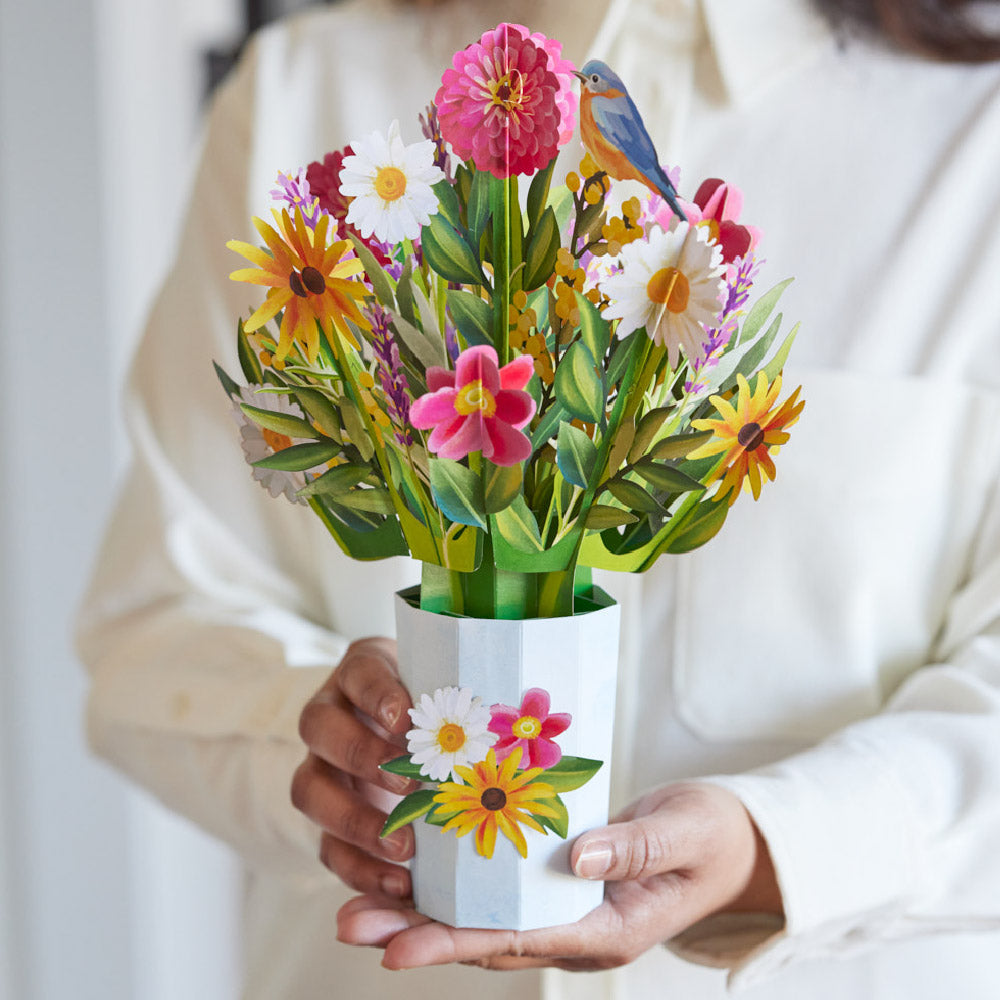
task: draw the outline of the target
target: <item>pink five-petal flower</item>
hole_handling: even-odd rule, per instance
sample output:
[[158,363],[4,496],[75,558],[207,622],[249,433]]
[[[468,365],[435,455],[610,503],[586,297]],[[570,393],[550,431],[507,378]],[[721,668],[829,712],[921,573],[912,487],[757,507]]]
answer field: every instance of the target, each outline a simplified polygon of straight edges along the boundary
[[420,430],[433,429],[427,443],[428,449],[443,458],[458,460],[477,450],[496,465],[509,466],[528,458],[532,451],[530,440],[521,430],[535,414],[535,401],[524,389],[534,372],[534,363],[531,355],[522,355],[500,369],[496,352],[491,346],[474,346],[459,354],[454,372],[438,367],[428,367],[426,374],[428,393],[414,401],[410,409],[410,423]]
[[520,747],[522,752],[521,763],[526,767],[550,768],[559,762],[562,756],[562,751],[553,739],[569,727],[572,717],[569,713],[550,713],[550,696],[543,688],[532,688],[525,692],[520,708],[496,703],[491,706],[491,720],[487,729],[499,737],[493,748],[498,761],[505,759],[515,748]]
[[462,160],[472,159],[476,167],[501,179],[518,174],[531,174],[548,164],[573,133],[576,105],[571,63],[561,58],[561,47],[540,35],[531,35],[522,25],[503,23],[454,55],[452,66],[445,71],[436,97],[441,133]]

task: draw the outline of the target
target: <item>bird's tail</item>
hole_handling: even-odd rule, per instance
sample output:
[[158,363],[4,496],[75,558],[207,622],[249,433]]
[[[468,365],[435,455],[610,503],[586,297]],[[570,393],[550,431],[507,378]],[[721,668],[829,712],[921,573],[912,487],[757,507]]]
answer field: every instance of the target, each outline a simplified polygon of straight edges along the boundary
[[667,201],[672,211],[684,222],[688,221],[678,202],[678,192],[662,168],[652,180],[651,188]]

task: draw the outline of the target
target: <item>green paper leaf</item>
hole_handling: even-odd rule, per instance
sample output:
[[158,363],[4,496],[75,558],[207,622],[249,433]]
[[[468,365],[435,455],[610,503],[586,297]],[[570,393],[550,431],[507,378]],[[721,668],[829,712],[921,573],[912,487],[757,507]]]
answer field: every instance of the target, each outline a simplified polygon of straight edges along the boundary
[[596,504],[589,509],[585,524],[588,529],[598,531],[614,528],[637,522],[639,518],[634,514],[620,508],[607,505]]
[[[569,826],[569,815],[566,805],[557,794],[553,799],[544,799],[544,804],[549,806],[559,814],[556,818],[544,816],[530,813],[540,824],[553,832],[562,839],[567,839]],[[546,777],[542,776],[538,779],[544,781]]]
[[676,527],[676,534],[672,534],[664,551],[675,554],[687,553],[703,545],[716,535],[724,523],[729,511],[729,506],[726,499],[718,501],[711,499],[702,501],[680,520]]
[[380,487],[368,487],[364,488],[355,488],[337,496],[339,503],[356,510],[387,515],[395,513],[395,508],[390,492]]
[[213,361],[214,370],[222,385],[227,394],[232,398],[238,401],[241,399],[240,392],[240,387],[217,363]]
[[454,324],[469,346],[484,345],[493,346],[492,331],[493,315],[491,305],[479,296],[469,291],[452,289],[446,295],[448,313]]
[[379,769],[394,774],[419,781],[428,780],[421,773],[419,765],[413,763],[410,754],[405,754],[379,765]]
[[555,392],[559,401],[571,415],[586,422],[595,423],[600,422],[604,415],[605,395],[602,373],[598,371],[596,363],[590,350],[582,341],[577,341],[570,346],[560,361],[555,374]]
[[301,497],[308,497],[322,495],[330,495],[338,498],[369,475],[369,470],[365,467],[360,467],[349,465],[339,465],[329,470],[310,482],[296,494]]
[[634,471],[645,481],[660,492],[673,493],[681,493],[695,491],[702,491],[706,488],[698,480],[694,479],[670,465],[660,464],[649,459],[641,462],[634,466]]
[[443,341],[439,338],[433,338],[429,336],[398,313],[391,313],[392,324],[400,340],[425,369],[433,366],[448,367],[448,359]]
[[340,412],[348,439],[359,451],[363,460],[367,463],[374,455],[374,446],[362,416],[358,409],[350,399],[345,398],[342,403]]
[[662,426],[673,407],[659,407],[645,414],[639,423],[628,454],[629,461],[634,463],[644,456],[655,436]]
[[527,211],[529,232],[534,230],[545,209],[555,165],[555,157],[547,166],[534,175],[530,185],[527,201]]
[[245,403],[239,403],[240,407],[244,414],[255,423],[268,430],[290,437],[312,439],[317,438],[317,433],[309,422],[291,414],[275,412],[267,409],[255,407]]
[[453,522],[487,529],[485,501],[482,479],[466,467],[454,460],[435,458],[429,462],[431,487],[436,504],[446,517]]
[[439,214],[432,218],[430,223],[422,229],[421,242],[424,259],[434,271],[447,280],[465,284],[482,285],[484,280],[477,258],[461,234]]
[[504,540],[513,548],[524,552],[535,553],[544,551],[544,547],[535,518],[525,501],[523,496],[519,494],[510,505],[496,515],[494,519],[495,528]]
[[396,286],[396,300],[398,304],[398,313],[408,322],[413,325],[417,325],[417,317],[413,294],[412,276],[413,270],[413,259],[408,257],[405,261],[403,269]]
[[557,430],[559,424],[569,416],[566,410],[557,402],[550,404],[538,425],[531,435],[532,449],[536,450],[545,444]]
[[800,327],[800,323],[796,323],[774,356],[763,370],[769,382],[771,384],[783,368]]
[[499,466],[489,462],[486,474],[485,483],[485,509],[488,514],[496,514],[508,507],[519,494],[523,481],[523,472],[520,464],[509,466]]
[[456,229],[461,228],[461,208],[459,199],[452,185],[448,180],[444,179],[431,186],[438,200],[440,214]]
[[587,758],[563,756],[557,764],[550,768],[545,770],[538,776],[537,780],[550,785],[558,793],[568,792],[578,788],[587,783],[598,771],[603,765],[602,761]]
[[336,407],[324,393],[316,390],[300,387],[295,387],[293,391],[295,399],[315,424],[317,424],[322,432],[337,441],[341,439],[342,426]]
[[662,506],[644,489],[636,483],[624,480],[612,480],[607,487],[608,491],[627,508],[634,511],[656,514],[664,513]]
[[431,825],[439,827],[444,827],[452,815],[447,814],[442,814],[436,806],[428,812],[424,817],[425,822]]
[[681,459],[712,437],[712,431],[701,431],[666,437],[655,444],[650,453],[650,457],[659,460],[672,460]]
[[766,321],[776,306],[784,291],[794,279],[790,278],[781,282],[766,293],[752,306],[743,323],[737,344],[741,344],[751,341],[763,327]]
[[735,376],[738,372],[753,381],[755,374],[760,367],[771,345],[777,336],[783,319],[783,314],[779,313],[765,333],[756,339],[736,366],[732,376],[725,384],[730,385],[735,384]]
[[269,456],[251,463],[254,467],[290,471],[306,471],[325,463],[340,453],[341,447],[333,442],[310,442],[295,445],[282,449]]
[[491,214],[490,195],[490,173],[483,171],[476,171],[473,175],[467,210],[468,228],[472,243],[478,246]]
[[258,357],[250,344],[242,322],[238,321],[237,349],[240,366],[247,381],[251,384],[259,384],[263,382],[262,368]]
[[569,423],[563,421],[559,426],[556,462],[565,479],[574,485],[586,489],[592,476],[597,459],[597,448],[585,432]]
[[554,212],[549,208],[544,211],[538,224],[531,232],[525,257],[525,267],[523,273],[523,289],[529,291],[541,287],[553,273],[560,244],[560,237]]
[[590,351],[594,359],[603,361],[611,340],[611,333],[610,324],[603,318],[595,305],[584,295],[579,292],[574,292],[577,307],[580,314],[580,323],[581,339]]
[[394,309],[396,304],[390,279],[371,251],[358,236],[353,233],[348,233],[349,237],[354,245],[354,249],[373,287],[376,297],[381,305],[389,309]]
[[422,789],[406,796],[392,811],[386,821],[380,834],[382,838],[411,823],[431,810],[434,806],[434,797],[437,793],[435,789]]

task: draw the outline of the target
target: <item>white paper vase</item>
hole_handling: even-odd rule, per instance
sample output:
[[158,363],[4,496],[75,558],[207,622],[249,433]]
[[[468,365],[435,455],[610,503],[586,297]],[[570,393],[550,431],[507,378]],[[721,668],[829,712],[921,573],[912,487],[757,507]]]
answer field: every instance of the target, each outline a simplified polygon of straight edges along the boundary
[[560,794],[569,816],[567,839],[521,827],[527,842],[527,858],[522,858],[512,842],[500,833],[491,859],[477,854],[474,832],[462,837],[418,819],[413,823],[417,849],[411,865],[415,903],[419,912],[454,926],[522,930],[577,921],[602,902],[604,885],[572,876],[569,867],[570,845],[581,832],[607,824],[618,649],[619,609],[609,596],[595,588],[590,599],[578,602],[576,615],[565,617],[509,621],[448,616],[424,611],[415,606],[418,587],[397,594],[396,613],[400,674],[415,700],[446,687],[468,688],[487,705],[520,706],[525,692],[538,687],[549,693],[552,713],[571,713],[573,722],[555,739],[564,756],[603,760],[602,768],[583,786]]

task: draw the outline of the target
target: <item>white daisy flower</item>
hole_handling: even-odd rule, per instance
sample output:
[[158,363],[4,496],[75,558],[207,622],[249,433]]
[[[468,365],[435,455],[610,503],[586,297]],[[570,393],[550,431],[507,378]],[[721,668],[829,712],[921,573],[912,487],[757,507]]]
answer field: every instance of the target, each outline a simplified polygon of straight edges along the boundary
[[[304,439],[293,438],[261,427],[248,418],[234,400],[235,416],[240,427],[241,443],[247,462],[252,463],[270,456],[295,444],[303,443]],[[252,471],[253,478],[275,498],[283,493],[292,503],[305,504],[305,500],[296,496],[297,491],[303,488],[307,482],[306,473],[254,467]],[[240,395],[243,402],[252,406],[305,419],[305,415],[297,403],[282,394],[257,392],[248,387],[240,387]]]
[[717,326],[725,284],[722,252],[718,245],[708,243],[708,229],[681,223],[672,232],[653,229],[646,241],[637,241],[623,247],[618,259],[622,270],[603,279],[602,289],[611,301],[603,314],[608,319],[619,318],[618,335],[622,337],[644,326],[655,343],[667,346],[670,366],[676,369],[681,347],[688,359],[694,360],[702,355],[705,331],[702,325]]
[[344,158],[341,174],[341,194],[352,198],[346,221],[356,226],[364,238],[373,236],[382,242],[394,244],[406,239],[418,239],[421,229],[438,210],[438,200],[431,187],[446,176],[433,162],[436,149],[433,140],[425,140],[406,146],[400,137],[398,121],[390,125],[387,138],[376,131],[365,138],[350,143],[355,155]]
[[483,761],[497,737],[488,730],[491,715],[489,708],[482,705],[480,697],[474,696],[469,688],[445,687],[435,691],[433,697],[423,694],[418,705],[408,711],[415,728],[407,732],[407,746],[412,762],[419,765],[421,773],[434,781],[461,780],[454,770],[455,766],[474,764]]

